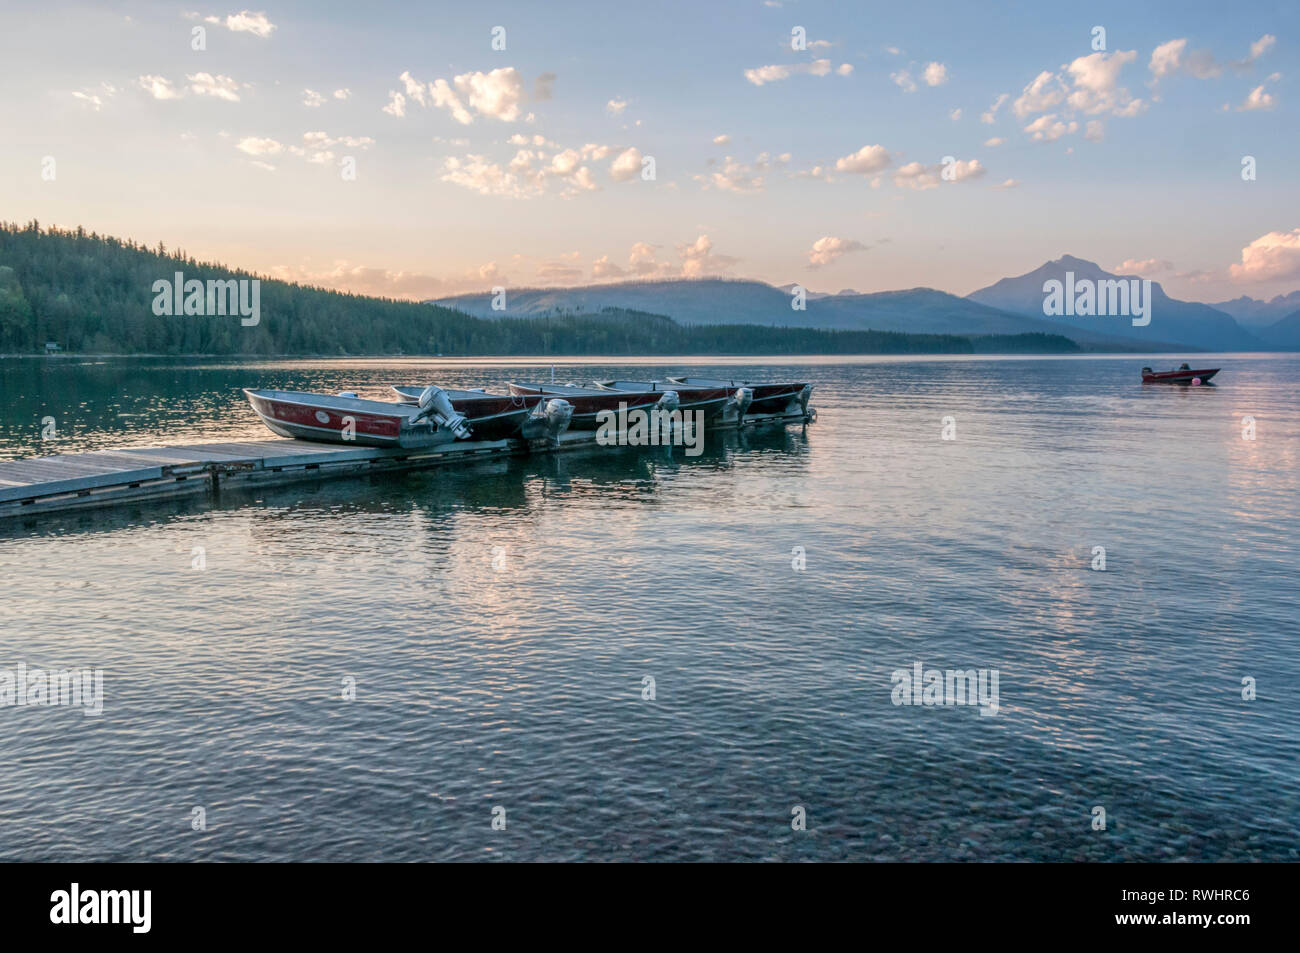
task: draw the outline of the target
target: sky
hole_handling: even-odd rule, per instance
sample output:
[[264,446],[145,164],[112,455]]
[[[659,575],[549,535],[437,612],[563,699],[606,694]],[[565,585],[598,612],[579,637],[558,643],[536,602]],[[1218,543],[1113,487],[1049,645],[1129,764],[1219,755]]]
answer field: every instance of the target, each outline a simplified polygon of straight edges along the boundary
[[94,229],[276,277],[373,294],[426,299],[493,288],[719,274],[828,291],[932,287],[962,295],[1066,253],[1160,281],[1172,296],[1197,301],[1273,296],[1300,288],[1300,126],[1296,90],[1300,3],[824,3],[807,0],[626,3],[307,3],[227,4],[6,2],[0,32],[0,219]]

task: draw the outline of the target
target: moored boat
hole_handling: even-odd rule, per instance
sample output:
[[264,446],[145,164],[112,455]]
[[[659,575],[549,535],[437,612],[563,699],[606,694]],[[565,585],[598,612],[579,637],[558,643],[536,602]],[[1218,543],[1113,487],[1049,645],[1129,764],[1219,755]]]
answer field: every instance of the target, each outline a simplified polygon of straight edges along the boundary
[[569,430],[596,430],[600,424],[599,415],[606,411],[617,413],[621,405],[628,410],[638,409],[647,411],[655,407],[670,411],[678,408],[678,398],[674,391],[638,391],[606,390],[602,388],[528,382],[512,382],[508,385],[511,395],[550,397],[562,398],[573,406],[573,412]]
[[470,432],[466,419],[455,412],[440,391],[430,396],[425,406],[369,400],[349,395],[329,395],[304,392],[245,388],[244,392],[264,424],[277,435],[320,442],[345,443],[367,446],[412,448],[431,446],[469,437]]
[[1144,384],[1151,383],[1165,383],[1189,385],[1198,385],[1207,384],[1219,372],[1220,368],[1204,369],[1192,369],[1187,363],[1183,363],[1177,370],[1161,372],[1155,372],[1149,367],[1142,367],[1142,379]]
[[597,389],[624,393],[669,392],[675,393],[678,398],[678,408],[683,412],[703,411],[706,420],[722,413],[733,399],[733,393],[725,387],[683,385],[658,381],[625,381],[613,380],[593,383]]
[[689,377],[671,377],[667,379],[670,384],[694,387],[720,387],[733,391],[742,388],[752,391],[752,399],[747,410],[748,415],[765,414],[786,414],[801,413],[807,415],[812,386],[810,382],[796,382],[758,383],[747,381]]

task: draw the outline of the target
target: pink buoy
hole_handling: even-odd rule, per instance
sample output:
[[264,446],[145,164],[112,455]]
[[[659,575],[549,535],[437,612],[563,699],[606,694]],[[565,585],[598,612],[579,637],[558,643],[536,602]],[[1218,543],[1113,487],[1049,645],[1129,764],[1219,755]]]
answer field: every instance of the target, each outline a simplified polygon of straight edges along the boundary
[[1199,377],[1195,377],[1191,380],[1192,385],[1200,385],[1202,382]]

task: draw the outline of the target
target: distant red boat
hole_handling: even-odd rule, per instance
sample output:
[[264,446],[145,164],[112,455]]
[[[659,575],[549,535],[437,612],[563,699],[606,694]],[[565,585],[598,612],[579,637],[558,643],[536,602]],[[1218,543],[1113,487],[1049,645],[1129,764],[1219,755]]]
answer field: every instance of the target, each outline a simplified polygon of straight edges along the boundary
[[1191,369],[1187,363],[1183,363],[1177,370],[1161,372],[1155,372],[1149,367],[1143,367],[1142,372],[1143,383],[1163,383],[1189,385],[1197,385],[1209,383],[1211,379],[1219,372],[1220,368],[1204,369]]

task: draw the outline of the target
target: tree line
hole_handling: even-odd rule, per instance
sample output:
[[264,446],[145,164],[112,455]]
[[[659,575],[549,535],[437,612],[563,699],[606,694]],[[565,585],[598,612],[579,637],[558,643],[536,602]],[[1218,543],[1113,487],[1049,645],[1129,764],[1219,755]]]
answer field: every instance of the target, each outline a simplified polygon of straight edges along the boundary
[[[184,252],[74,229],[44,228],[35,220],[24,225],[0,222],[0,353],[38,353],[50,342],[69,352],[115,354],[294,356],[413,355],[477,356],[534,355],[634,355],[785,354],[1056,352],[1079,349],[1072,340],[1056,335],[1020,335],[973,338],[955,335],[916,335],[892,332],[769,327],[753,325],[682,325],[665,316],[608,307],[598,313],[487,320],[433,304],[362,295],[276,280],[187,256]],[[155,315],[153,284],[178,272],[187,280],[260,279],[260,321],[245,327],[237,316]]]

